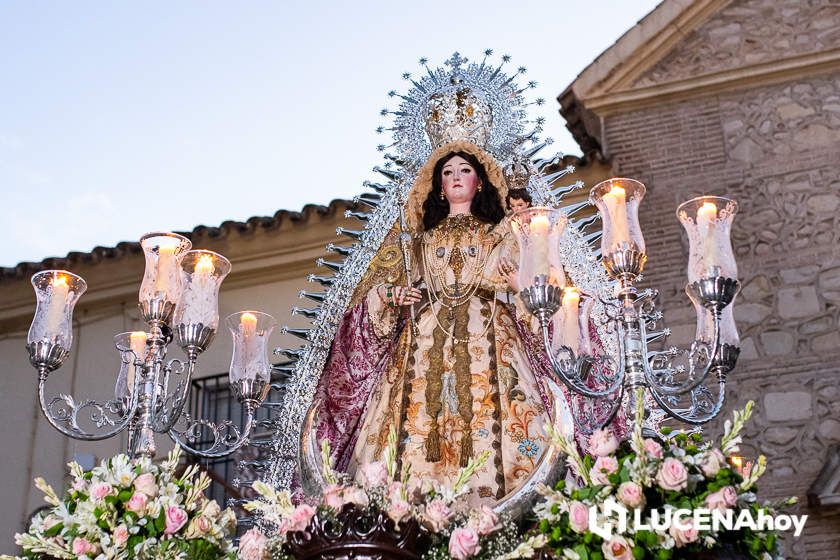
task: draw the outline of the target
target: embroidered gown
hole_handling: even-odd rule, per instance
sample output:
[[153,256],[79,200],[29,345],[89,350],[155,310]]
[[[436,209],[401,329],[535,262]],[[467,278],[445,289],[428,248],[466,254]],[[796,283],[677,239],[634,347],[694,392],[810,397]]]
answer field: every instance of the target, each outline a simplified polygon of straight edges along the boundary
[[[414,481],[433,479],[450,484],[470,458],[488,450],[491,456],[472,481],[473,501],[494,501],[515,489],[532,472],[547,442],[542,426],[548,422],[549,400],[541,379],[549,373],[541,343],[513,307],[497,299],[496,292],[508,289],[497,273],[499,259],[511,252],[512,237],[506,220],[496,227],[468,215],[449,217],[414,241],[415,284],[424,289],[424,304],[416,314],[417,335],[412,337],[407,308],[390,308],[378,294],[375,270],[402,269],[400,248],[384,244],[360,288],[359,301],[349,309],[339,329],[317,391],[322,403],[317,430],[319,439],[329,438],[338,467],[352,473],[359,464],[382,459],[391,425],[396,427],[399,439],[398,461],[410,463]],[[404,281],[395,273],[388,275],[390,282]]]

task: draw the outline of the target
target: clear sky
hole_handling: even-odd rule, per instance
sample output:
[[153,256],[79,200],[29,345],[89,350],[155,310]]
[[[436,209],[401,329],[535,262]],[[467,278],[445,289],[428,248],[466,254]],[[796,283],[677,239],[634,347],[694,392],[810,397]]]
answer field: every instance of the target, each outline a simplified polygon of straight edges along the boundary
[[258,2],[186,1],[120,2],[4,0],[0,4],[0,192],[4,216],[0,244],[0,266],[136,239],[148,230],[188,230],[198,224],[217,225],[227,219],[241,219],[357,195],[382,156],[374,149],[384,138],[375,134],[389,89],[406,90],[401,73],[418,71],[417,58],[426,57],[437,67],[454,51],[476,60],[487,47],[512,56],[512,67],[527,66],[526,78],[540,82],[534,97],[545,97],[546,134],[556,140],[549,150],[580,153],[558,113],[557,96],[583,68],[656,5],[656,0],[519,1],[467,0]]

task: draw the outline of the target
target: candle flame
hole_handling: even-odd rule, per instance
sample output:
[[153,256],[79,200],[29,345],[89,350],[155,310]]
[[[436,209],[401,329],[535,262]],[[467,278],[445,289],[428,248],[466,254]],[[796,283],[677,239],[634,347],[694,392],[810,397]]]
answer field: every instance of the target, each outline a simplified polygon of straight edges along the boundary
[[617,198],[625,198],[626,193],[624,188],[618,185],[612,185],[608,194]]
[[711,221],[715,220],[717,216],[717,210],[716,205],[712,202],[705,201],[702,205],[698,210],[698,216],[702,215],[706,217]]
[[67,275],[57,274],[53,279],[51,283],[53,287],[61,286],[64,287],[68,287]]
[[161,253],[163,252],[174,253],[180,245],[179,240],[171,237],[164,237],[160,242],[158,246],[158,252]]
[[563,291],[562,301],[562,305],[566,305],[575,301],[579,301],[580,297],[580,293],[577,287],[566,287]]
[[147,334],[143,331],[136,331],[130,333],[130,338],[132,342],[133,342],[137,340],[142,340],[144,341],[144,343],[147,338]]
[[130,348],[135,354],[138,359],[143,359],[144,357],[147,339],[147,333],[143,331],[130,332],[129,339],[129,344]]
[[253,313],[247,312],[243,312],[240,318],[240,324],[245,325],[247,324],[254,325],[257,323],[257,317]]
[[200,256],[195,267],[195,273],[204,273],[208,275],[212,274],[215,270],[212,256],[208,254],[203,254],[205,255]]
[[544,214],[538,214],[531,219],[530,223],[530,227],[531,231],[538,233],[545,233],[549,230],[550,224],[548,216]]

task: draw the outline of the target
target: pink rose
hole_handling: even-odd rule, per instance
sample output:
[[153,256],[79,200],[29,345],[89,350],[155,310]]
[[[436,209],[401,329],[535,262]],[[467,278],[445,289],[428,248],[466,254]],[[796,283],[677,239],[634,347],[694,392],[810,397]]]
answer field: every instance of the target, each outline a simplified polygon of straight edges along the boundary
[[103,499],[107,496],[112,494],[114,490],[110,484],[104,483],[97,483],[92,486],[90,492],[91,497],[98,501]]
[[116,547],[121,548],[126,544],[129,535],[127,527],[125,524],[120,524],[114,531],[112,535],[112,541]]
[[340,512],[345,503],[344,494],[344,487],[336,484],[332,484],[325,487],[322,500],[323,504]]
[[466,527],[459,527],[452,531],[449,543],[449,552],[452,557],[457,560],[464,560],[476,554],[480,550],[479,541],[479,536],[472,528]]
[[201,538],[209,534],[212,529],[212,522],[207,517],[200,515],[194,518],[189,524],[184,536],[188,539]]
[[79,556],[84,555],[88,555],[93,554],[97,551],[97,547],[85,539],[80,537],[76,537],[73,541],[72,545],[73,553]]
[[448,506],[441,499],[436,499],[426,505],[423,517],[433,532],[439,532],[446,526],[452,513]]
[[169,535],[174,534],[180,530],[186,523],[188,519],[188,514],[182,508],[175,506],[171,506],[166,509],[165,516],[165,526],[164,533]]
[[605,560],[633,560],[632,549],[626,539],[619,535],[612,536],[609,540],[602,543],[602,550]]
[[135,513],[142,515],[145,511],[147,503],[147,498],[145,494],[136,491],[125,505],[126,509]]
[[468,526],[474,529],[478,534],[482,536],[490,534],[499,527],[499,521],[498,517],[491,507],[483,504],[480,509],[474,512],[468,523]]
[[297,506],[291,515],[290,522],[287,528],[288,532],[296,532],[305,530],[310,521],[317,511],[310,504],[302,504]]
[[662,459],[664,455],[662,446],[656,441],[652,439],[644,439],[644,448],[647,453],[651,456],[658,459]]
[[617,450],[619,444],[618,441],[612,433],[607,429],[600,429],[593,432],[589,439],[588,452],[590,454],[597,457],[601,457],[609,455]]
[[145,473],[138,476],[134,481],[134,487],[136,491],[144,494],[149,497],[155,497],[158,492],[158,487],[155,481],[155,477],[150,473]]
[[588,530],[589,516],[589,509],[586,505],[579,501],[572,501],[569,506],[569,522],[572,530],[578,533],[583,533]]
[[596,460],[594,465],[590,471],[590,478],[593,485],[609,485],[608,475],[618,472],[618,463],[616,458],[609,456],[599,456]]
[[362,465],[360,471],[362,486],[369,487],[385,485],[388,481],[389,476],[387,468],[384,462],[380,461],[376,461]]
[[398,499],[390,502],[386,510],[387,515],[392,519],[395,524],[399,524],[402,520],[406,518],[410,512],[410,506],[408,502],[402,499]]
[[239,560],[263,560],[265,556],[267,539],[257,528],[253,528],[243,534],[240,540],[238,554]]
[[684,465],[677,459],[670,457],[664,460],[657,473],[656,477],[656,481],[662,489],[666,490],[677,491],[686,487],[688,474]]
[[642,507],[645,501],[645,497],[642,488],[634,482],[629,481],[621,484],[618,489],[617,496],[620,501],[627,506],[633,508],[638,508]]
[[737,493],[732,486],[727,486],[717,491],[708,495],[705,501],[706,507],[711,510],[719,509],[721,510],[725,510],[736,505],[737,501]]
[[669,530],[670,535],[674,538],[675,544],[678,548],[694,542],[698,540],[699,534],[698,530],[694,526],[692,522],[684,519],[674,519]]
[[718,448],[707,450],[703,455],[700,465],[701,470],[706,477],[712,478],[716,476],[721,468],[726,464],[725,458]]

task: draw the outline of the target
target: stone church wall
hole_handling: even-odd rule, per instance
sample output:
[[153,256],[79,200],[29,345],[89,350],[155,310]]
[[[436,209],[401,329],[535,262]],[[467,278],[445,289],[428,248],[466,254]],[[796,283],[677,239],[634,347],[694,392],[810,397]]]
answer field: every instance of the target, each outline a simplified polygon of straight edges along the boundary
[[[719,194],[737,199],[741,207],[732,231],[743,289],[736,302],[735,314],[742,340],[742,355],[737,369],[730,375],[726,411],[753,399],[759,406],[743,450],[746,457],[767,454],[770,468],[760,491],[764,499],[796,495],[800,498],[799,513],[809,514],[805,537],[788,543],[789,559],[826,560],[838,558],[840,551],[840,519],[807,507],[806,492],[821,470],[830,446],[840,441],[840,220],[840,74],[826,74],[779,84],[666,104],[605,118],[605,144],[617,174],[641,179],[649,189],[641,211],[649,258],[646,276],[660,290],[667,321],[673,332],[671,343],[686,345],[694,337],[694,314],[684,293],[687,246],[674,212],[680,202],[701,194]],[[717,421],[707,432],[719,435],[722,421]]]

